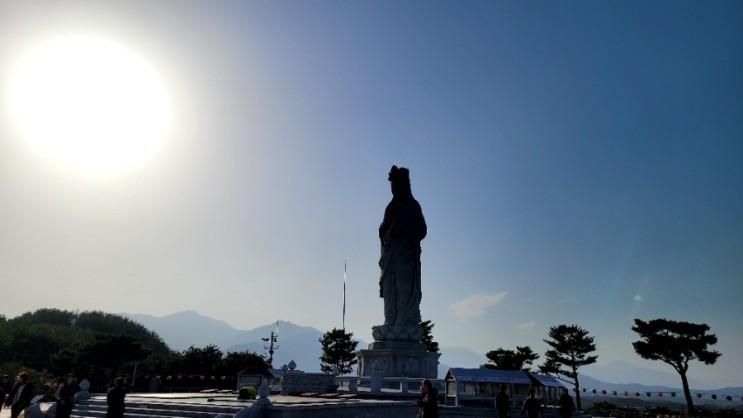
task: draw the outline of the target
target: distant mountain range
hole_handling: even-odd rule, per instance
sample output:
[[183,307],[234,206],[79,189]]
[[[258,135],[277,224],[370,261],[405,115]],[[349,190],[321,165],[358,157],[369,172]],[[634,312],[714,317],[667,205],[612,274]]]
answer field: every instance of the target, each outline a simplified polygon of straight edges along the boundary
[[239,330],[222,321],[213,319],[193,311],[183,311],[161,317],[139,314],[122,314],[159,334],[172,350],[182,351],[193,345],[199,347],[211,344],[219,346],[224,352],[249,350],[261,354],[267,354],[265,343],[260,339],[269,337],[271,331],[278,331],[278,347],[274,355],[274,366],[279,367],[293,359],[300,369],[306,371],[319,371],[321,347],[319,340],[323,333],[312,327],[302,326],[286,321],[280,321],[250,330]]
[[[192,345],[201,347],[210,344],[218,345],[224,352],[248,350],[262,354],[267,352],[261,339],[269,336],[271,331],[277,329],[277,323],[265,325],[251,330],[239,330],[222,321],[205,316],[193,311],[184,311],[161,317],[139,314],[121,314],[142,324],[162,337],[171,349],[182,351]],[[678,399],[683,400],[677,376],[671,373],[638,367],[622,361],[614,361],[604,364],[596,364],[585,368],[591,375],[581,374],[581,386],[588,389],[635,393],[658,392],[678,392]],[[301,326],[288,321],[278,321],[278,343],[279,347],[274,356],[274,364],[277,368],[293,359],[297,364],[299,369],[310,372],[319,371],[321,347],[319,340],[322,335],[321,330],[308,326]],[[478,367],[487,361],[484,355],[465,348],[455,347],[442,347],[438,376],[443,377],[450,367]],[[693,391],[697,393],[737,394],[738,398],[743,394],[743,387],[738,388],[725,388],[709,391]],[[359,348],[367,347],[367,342],[360,341]],[[652,382],[656,385],[647,385],[631,382]],[[691,379],[692,387],[700,385]],[[607,381],[622,382],[628,383],[611,383]]]

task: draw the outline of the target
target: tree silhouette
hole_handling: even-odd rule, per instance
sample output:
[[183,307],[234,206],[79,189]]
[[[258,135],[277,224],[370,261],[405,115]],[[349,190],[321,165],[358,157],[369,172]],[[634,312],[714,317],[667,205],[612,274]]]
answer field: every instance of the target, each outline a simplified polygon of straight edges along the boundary
[[265,358],[255,353],[248,351],[242,352],[228,352],[222,360],[217,370],[217,374],[230,376],[234,376],[242,371],[246,371],[246,373],[263,374],[264,375],[268,373],[268,366]]
[[151,351],[142,346],[136,339],[127,335],[112,336],[106,335],[98,335],[92,344],[87,345],[80,350],[79,359],[84,362],[108,369],[114,374],[120,371],[122,367],[129,363],[142,361],[150,355]]
[[714,364],[721,353],[708,349],[718,341],[716,335],[707,333],[711,328],[706,324],[700,324],[662,319],[657,319],[646,322],[636,318],[632,330],[639,334],[640,340],[632,343],[636,353],[646,359],[662,361],[672,366],[681,377],[685,397],[689,413],[692,414],[694,407],[687,378],[688,364],[690,360],[697,360],[709,365]]
[[576,402],[577,408],[581,410],[580,387],[578,373],[578,369],[583,366],[595,363],[599,356],[591,355],[596,349],[593,337],[589,336],[589,332],[577,325],[560,325],[551,327],[548,333],[549,339],[543,340],[552,348],[545,353],[545,362],[539,369],[543,371],[552,371],[552,374],[561,375],[571,380],[575,388]]
[[553,375],[557,375],[560,370],[559,364],[556,363],[554,359],[546,358],[544,362],[540,365],[538,367],[539,372],[544,374]]
[[422,332],[421,343],[425,344],[427,352],[439,352],[439,344],[433,340],[432,330],[435,325],[430,319],[425,321],[421,322]]
[[186,373],[200,375],[205,374],[209,375],[215,373],[218,367],[221,365],[223,354],[219,347],[213,344],[210,344],[202,348],[191,346],[182,352],[181,366]]
[[358,342],[353,340],[353,334],[342,329],[335,328],[330,331],[326,332],[320,340],[322,346],[321,365],[321,370],[326,373],[330,373],[334,371],[335,366],[339,374],[349,374],[353,370],[353,366],[357,363],[356,355],[355,353]]
[[529,370],[529,366],[540,357],[539,354],[533,352],[529,346],[517,346],[515,350],[509,350],[501,348],[490,351],[485,354],[490,363],[484,364],[483,366],[490,369],[511,370]]

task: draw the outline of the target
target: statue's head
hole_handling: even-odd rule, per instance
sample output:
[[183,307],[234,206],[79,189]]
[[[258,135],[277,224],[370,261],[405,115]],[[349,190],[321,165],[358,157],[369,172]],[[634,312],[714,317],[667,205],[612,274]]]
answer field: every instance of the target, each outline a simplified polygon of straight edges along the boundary
[[411,189],[409,175],[409,170],[406,168],[393,165],[388,175],[388,179],[391,184],[391,190],[394,197],[403,196],[411,194]]

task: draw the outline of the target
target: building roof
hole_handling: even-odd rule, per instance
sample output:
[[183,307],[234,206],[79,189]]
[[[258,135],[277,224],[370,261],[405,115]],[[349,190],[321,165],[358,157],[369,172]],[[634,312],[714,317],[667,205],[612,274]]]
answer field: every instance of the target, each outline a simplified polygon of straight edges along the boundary
[[539,384],[546,387],[564,387],[558,380],[551,376],[542,374],[530,373],[528,374]]
[[452,378],[459,382],[484,382],[508,384],[530,384],[532,383],[527,373],[523,371],[512,371],[481,368],[452,368],[447,372],[446,379]]

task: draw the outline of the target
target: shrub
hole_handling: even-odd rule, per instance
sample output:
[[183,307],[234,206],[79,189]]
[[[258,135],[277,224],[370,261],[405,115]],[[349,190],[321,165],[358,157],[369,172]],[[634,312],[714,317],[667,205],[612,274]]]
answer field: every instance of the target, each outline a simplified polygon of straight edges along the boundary
[[256,397],[257,391],[255,387],[251,386],[245,386],[240,388],[238,396],[239,399],[255,399]]

